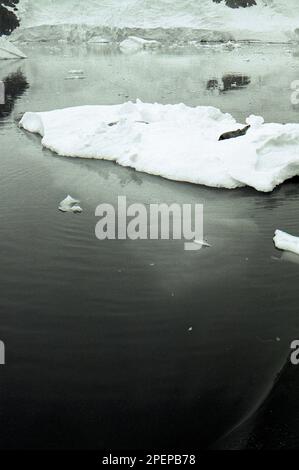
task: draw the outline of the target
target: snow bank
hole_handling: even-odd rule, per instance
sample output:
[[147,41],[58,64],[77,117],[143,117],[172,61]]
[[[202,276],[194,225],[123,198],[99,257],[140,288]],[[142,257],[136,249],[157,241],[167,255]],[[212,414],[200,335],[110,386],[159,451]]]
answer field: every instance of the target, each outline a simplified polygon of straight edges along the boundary
[[274,238],[273,238],[276,248],[281,249],[279,250],[284,250],[295,253],[295,254],[299,255],[299,237],[296,237],[284,232],[280,230],[276,230]]
[[63,156],[112,160],[123,166],[128,166],[140,171],[179,181],[183,181],[215,187],[232,188],[250,186],[259,191],[269,192],[285,180],[299,174],[299,124],[264,124],[262,117],[250,116],[247,121],[251,126],[246,135],[233,139],[218,141],[222,133],[242,128],[244,124],[238,124],[231,115],[222,113],[218,108],[202,106],[192,108],[183,104],[169,105],[142,103],[139,99],[136,103],[128,102],[120,105],[102,106],[85,106],[40,113],[25,113],[20,124],[25,130],[42,135],[42,145]]
[[21,52],[16,46],[11,43],[4,37],[0,37],[0,59],[9,59],[26,58],[26,55]]
[[[224,0],[219,3],[212,0],[113,0],[88,0],[82,9],[82,3],[75,0],[61,0],[57,2],[50,0],[20,0],[18,7],[21,24],[21,28],[12,34],[20,40],[48,40],[67,37],[69,41],[90,39],[90,32],[97,27],[92,34],[99,36],[107,37],[105,27],[115,39],[120,42],[130,35],[151,39],[161,40],[154,35],[163,35],[167,41],[180,41],[182,37],[201,40],[201,35],[196,33],[192,35],[192,31],[201,30],[208,30],[224,34],[230,32],[237,40],[244,39],[271,41],[286,41],[299,38],[295,31],[299,26],[299,0],[256,0],[256,5],[248,8],[229,8]],[[126,29],[130,30],[126,35]]]

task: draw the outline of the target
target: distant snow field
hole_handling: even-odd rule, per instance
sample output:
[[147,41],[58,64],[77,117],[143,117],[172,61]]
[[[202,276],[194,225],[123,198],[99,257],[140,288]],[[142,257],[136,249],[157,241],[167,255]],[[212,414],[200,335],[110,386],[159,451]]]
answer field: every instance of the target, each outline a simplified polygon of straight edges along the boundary
[[85,2],[82,9],[82,2],[75,0],[62,0],[58,2],[51,0],[20,0],[18,7],[21,27],[15,30],[12,37],[20,41],[57,40],[61,39],[73,42],[80,41],[90,41],[94,37],[103,37],[107,40],[122,41],[128,36],[137,36],[145,39],[170,41],[181,40],[207,40],[205,31],[209,31],[208,40],[253,40],[286,42],[299,39],[299,2],[295,0],[255,0],[256,5],[245,8],[229,8],[226,3],[234,5],[242,0],[163,0],[89,0]]

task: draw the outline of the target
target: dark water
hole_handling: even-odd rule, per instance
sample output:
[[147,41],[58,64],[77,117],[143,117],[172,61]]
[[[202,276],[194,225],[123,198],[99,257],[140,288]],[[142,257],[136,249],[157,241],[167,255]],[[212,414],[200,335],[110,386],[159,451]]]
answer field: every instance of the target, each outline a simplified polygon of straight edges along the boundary
[[[0,225],[0,337],[6,344],[6,365],[0,367],[0,448],[95,448],[157,448],[206,448],[220,442],[220,447],[246,447],[254,435],[256,447],[263,439],[267,413],[261,414],[232,442],[226,437],[248,418],[252,418],[269,395],[278,374],[289,359],[291,341],[299,337],[298,294],[299,258],[276,251],[271,240],[276,228],[299,234],[298,206],[299,198],[298,181],[287,182],[271,194],[260,194],[248,188],[230,191],[173,182],[120,167],[108,162],[61,158],[41,148],[39,137],[26,134],[17,127],[17,119],[26,110],[36,111],[76,105],[116,103],[135,98],[166,103],[210,104],[232,113],[241,121],[250,113],[261,114],[268,120],[298,122],[299,113],[290,103],[290,82],[298,77],[299,60],[285,47],[245,48],[231,52],[208,48],[191,53],[185,51],[127,56],[103,49],[27,46],[28,61],[0,63],[1,79],[20,70],[29,85],[12,109],[0,122],[0,178],[1,196]],[[95,207],[102,202],[116,203],[118,195],[126,195],[128,202],[204,203],[204,233],[213,248],[187,253],[180,241],[98,241],[95,237]],[[207,88],[207,80],[219,80],[227,74],[250,77],[246,84],[223,92]],[[61,214],[57,205],[68,194],[80,199],[84,211],[81,215]],[[85,80],[67,80],[70,69],[83,69]],[[285,412],[281,418],[298,437],[297,420],[287,420]],[[290,383],[299,384],[299,371],[294,366]],[[284,403],[296,412],[297,404],[293,395],[293,403]],[[285,432],[282,437],[287,448],[288,438]]]

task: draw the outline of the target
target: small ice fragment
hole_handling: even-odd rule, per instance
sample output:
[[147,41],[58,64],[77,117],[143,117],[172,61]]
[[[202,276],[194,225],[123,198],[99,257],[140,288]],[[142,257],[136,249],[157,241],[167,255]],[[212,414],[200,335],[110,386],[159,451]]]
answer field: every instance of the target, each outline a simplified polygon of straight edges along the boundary
[[229,41],[223,44],[222,47],[222,48],[226,50],[231,51],[235,49],[240,47],[240,45],[236,43],[229,40]]
[[195,240],[197,239],[193,240],[193,242],[199,245],[206,247],[211,247],[211,245],[205,240]]
[[64,200],[60,202],[59,207],[58,207],[60,211],[65,212],[81,213],[82,212],[82,208],[79,205],[80,201],[73,198],[69,195],[64,199]]
[[129,36],[127,39],[123,40],[120,44],[120,48],[122,52],[135,52],[139,51],[143,49],[152,48],[150,49],[156,48],[160,46],[159,42],[155,40],[148,40],[138,37],[133,36]]
[[188,330],[190,333],[193,329],[193,327],[189,327]]
[[155,263],[150,263],[150,266],[155,266]]
[[299,237],[296,237],[284,232],[280,230],[276,230],[275,235],[273,239],[275,245],[278,249],[292,252],[298,255],[299,255]]
[[96,37],[92,37],[88,42],[88,43],[93,44],[109,44],[110,42],[110,40],[104,37],[98,36],[94,36]]
[[85,79],[84,72],[85,71],[78,69],[80,70],[73,69],[68,71],[68,76],[65,78],[66,80]]
[[70,75],[66,77],[65,80],[84,80],[86,77],[83,75]]

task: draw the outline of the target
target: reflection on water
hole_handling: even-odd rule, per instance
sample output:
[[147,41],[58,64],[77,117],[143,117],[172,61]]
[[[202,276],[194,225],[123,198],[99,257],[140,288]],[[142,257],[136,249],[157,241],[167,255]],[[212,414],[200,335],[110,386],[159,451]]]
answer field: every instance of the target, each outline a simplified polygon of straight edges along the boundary
[[227,74],[222,77],[221,81],[215,78],[208,80],[206,87],[207,90],[219,90],[219,92],[225,92],[231,90],[241,89],[245,87],[251,83],[251,80],[249,76],[240,74]]
[[0,119],[9,116],[13,110],[15,103],[15,101],[23,95],[25,91],[29,88],[29,84],[24,74],[20,69],[18,71],[10,74],[3,80],[5,88],[5,104],[0,104]]
[[209,81],[208,79],[207,86],[207,90],[212,90],[219,89],[219,81],[216,79],[210,79]]
[[251,83],[250,77],[240,74],[228,74],[223,76],[222,80],[223,84],[223,91],[242,88],[246,86]]
[[281,256],[279,259],[279,261],[289,262],[297,264],[299,264],[299,255],[296,254],[288,251],[283,251]]

